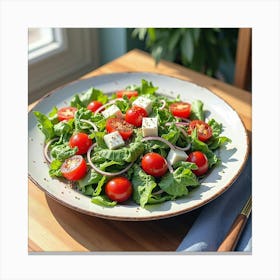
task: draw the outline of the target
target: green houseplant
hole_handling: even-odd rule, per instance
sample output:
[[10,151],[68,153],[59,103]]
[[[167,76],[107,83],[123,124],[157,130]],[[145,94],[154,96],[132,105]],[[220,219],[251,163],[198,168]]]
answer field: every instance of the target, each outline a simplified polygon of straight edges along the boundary
[[230,74],[229,67],[225,67],[225,63],[232,68],[235,58],[238,29],[236,28],[136,28],[132,30],[132,37],[144,42],[146,50],[149,51],[154,58],[156,63],[163,59],[169,60],[210,76],[217,77],[221,77],[228,81]]

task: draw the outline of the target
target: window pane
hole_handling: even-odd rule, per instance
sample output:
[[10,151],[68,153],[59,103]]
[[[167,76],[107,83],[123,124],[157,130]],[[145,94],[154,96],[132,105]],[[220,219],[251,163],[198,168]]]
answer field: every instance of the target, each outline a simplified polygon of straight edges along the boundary
[[66,46],[66,42],[61,28],[28,28],[28,40],[29,38],[28,47],[28,53],[29,63],[35,63],[49,56],[51,56],[63,50]]
[[29,28],[28,33],[28,37],[29,41],[28,46],[28,51],[30,52],[42,47],[46,46],[46,45],[51,43],[55,40],[54,35],[53,29],[51,28]]

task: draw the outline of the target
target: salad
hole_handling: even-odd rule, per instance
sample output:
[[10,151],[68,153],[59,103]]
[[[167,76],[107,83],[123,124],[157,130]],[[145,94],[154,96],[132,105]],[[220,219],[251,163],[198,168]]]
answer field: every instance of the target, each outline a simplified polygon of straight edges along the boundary
[[49,175],[55,179],[65,179],[72,183],[75,188],[85,195],[91,197],[91,202],[103,206],[112,207],[120,203],[132,200],[143,208],[147,205],[159,203],[185,196],[200,185],[201,179],[221,162],[216,151],[231,141],[228,137],[222,135],[222,124],[210,117],[206,121],[203,101],[197,100],[190,102],[181,100],[179,95],[174,100],[157,93],[158,87],[143,79],[139,85],[129,85],[125,88],[109,94],[93,87],[84,92],[74,95],[68,106],[61,108],[54,107],[47,116],[38,111],[33,111],[38,123],[38,127],[45,136],[44,155],[49,164]]

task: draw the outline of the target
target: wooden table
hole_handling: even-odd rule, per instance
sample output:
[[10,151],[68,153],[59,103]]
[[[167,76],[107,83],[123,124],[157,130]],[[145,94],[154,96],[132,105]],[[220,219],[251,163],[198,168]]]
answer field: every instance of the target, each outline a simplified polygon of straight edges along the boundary
[[[28,246],[29,252],[58,251],[86,252],[109,251],[135,251],[139,252],[148,251],[175,251],[182,240],[187,233],[198,214],[200,209],[179,216],[156,221],[134,222],[112,221],[82,214],[61,205],[46,195],[40,190],[29,180],[29,239]],[[251,94],[245,91],[172,63],[163,61],[156,67],[152,58],[144,52],[137,50],[133,50],[121,57],[89,73],[80,79],[84,79],[99,75],[108,73],[134,71],[143,71],[159,73],[169,75],[193,82],[205,87],[224,99],[238,112],[246,127],[251,139]],[[35,103],[29,106],[31,107],[35,106]]]

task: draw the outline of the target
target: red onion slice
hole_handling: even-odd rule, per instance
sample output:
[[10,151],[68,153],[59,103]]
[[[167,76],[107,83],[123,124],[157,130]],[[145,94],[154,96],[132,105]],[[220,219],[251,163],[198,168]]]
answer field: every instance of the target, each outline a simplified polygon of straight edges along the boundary
[[147,136],[149,137],[145,137],[140,141],[144,142],[142,141],[148,141],[157,140],[162,142],[166,144],[171,148],[169,149],[175,149],[175,146],[167,140],[161,137],[157,136]]
[[161,108],[160,106],[159,108],[160,110],[164,109],[166,105],[166,101],[164,100],[160,100],[160,101],[162,104]]
[[176,149],[183,151],[187,151],[191,148],[191,144],[190,143],[185,147],[174,146],[176,147]]
[[117,98],[113,100],[112,100],[109,102],[100,107],[95,111],[94,115],[95,115],[104,109],[108,106],[113,104],[118,100],[125,100],[122,98]]
[[175,124],[177,126],[185,127],[189,125],[189,123],[187,122],[168,122],[164,125],[169,126],[173,124]]
[[190,123],[190,119],[186,118],[183,118],[181,117],[179,118],[185,122]]
[[96,125],[92,122],[87,120],[80,119],[80,121],[88,124],[92,126],[95,131],[98,131],[98,129]]
[[45,158],[49,164],[52,160],[51,158],[50,158],[48,153],[49,147],[52,143],[59,139],[60,138],[55,138],[51,140],[45,145],[44,150],[44,154]]
[[[191,148],[191,144],[190,142],[187,146],[182,148],[183,147],[175,146],[177,150],[178,149],[184,151],[186,151],[190,149]],[[186,138],[189,136],[185,130],[178,126],[178,128]]]
[[177,126],[177,127],[183,135],[187,138],[189,137],[188,133],[182,128],[179,126]]
[[157,195],[163,193],[164,191],[162,189],[156,192],[152,193],[152,195]]
[[91,161],[90,155],[92,150],[97,144],[95,142],[89,149],[87,152],[87,159],[90,166],[98,173],[105,176],[116,176],[124,173],[129,170],[130,167],[132,166],[134,162],[132,162],[122,170],[118,172],[113,173],[109,172],[103,171],[96,167]]
[[171,164],[166,160],[167,166],[169,170],[170,173],[173,173],[174,171],[174,170]]

